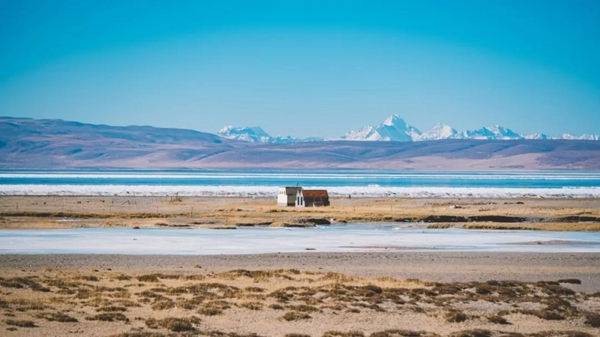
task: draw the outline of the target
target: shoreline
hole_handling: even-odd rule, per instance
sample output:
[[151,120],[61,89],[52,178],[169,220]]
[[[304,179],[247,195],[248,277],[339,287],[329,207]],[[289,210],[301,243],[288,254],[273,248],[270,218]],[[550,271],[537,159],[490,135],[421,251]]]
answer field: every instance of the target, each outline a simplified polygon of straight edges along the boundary
[[600,231],[600,198],[582,199],[474,198],[331,198],[331,207],[312,207],[308,208],[278,207],[273,198],[211,197],[190,197],[180,196],[158,197],[120,196],[93,197],[71,196],[2,196],[0,200],[0,229],[39,229],[96,227],[109,228],[188,228],[231,229],[252,226],[305,227],[341,223],[409,223],[417,228],[431,229],[456,227],[466,229],[515,229],[565,231]]

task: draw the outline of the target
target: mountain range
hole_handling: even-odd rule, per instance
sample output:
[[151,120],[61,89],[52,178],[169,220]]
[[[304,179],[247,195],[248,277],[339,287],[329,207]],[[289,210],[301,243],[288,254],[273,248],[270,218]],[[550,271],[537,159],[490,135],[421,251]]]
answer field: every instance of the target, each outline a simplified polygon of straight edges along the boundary
[[[524,139],[492,140],[482,139],[450,139],[431,141],[360,141],[340,140],[269,143],[259,138],[266,137],[259,129],[239,131],[241,140],[229,139],[201,131],[147,126],[120,126],[98,125],[58,120],[0,117],[0,169],[82,169],[87,168],[124,169],[285,169],[308,170],[345,169],[388,170],[504,170],[527,169],[575,169],[600,170],[600,142],[588,140]],[[366,131],[363,135],[405,138],[417,134],[418,130],[401,124],[396,116],[383,126]],[[419,137],[448,138],[456,133],[447,127],[441,126],[419,135]],[[485,131],[482,136],[499,133],[510,134],[506,130],[498,128]],[[253,131],[257,137],[253,142],[241,136],[248,131]]]
[[356,141],[389,141],[408,142],[438,140],[455,139],[490,140],[504,140],[535,139],[539,140],[550,139],[579,140],[600,140],[600,135],[585,134],[581,136],[574,136],[570,134],[565,134],[554,138],[542,133],[530,134],[520,134],[510,129],[498,125],[460,132],[450,126],[439,123],[429,130],[424,132],[408,124],[399,116],[394,114],[377,126],[368,125],[358,130],[351,131],[338,138],[314,138],[300,139],[289,136],[285,137],[273,137],[259,127],[241,127],[227,126],[216,133],[224,138],[263,143],[287,143],[313,141],[349,140]]

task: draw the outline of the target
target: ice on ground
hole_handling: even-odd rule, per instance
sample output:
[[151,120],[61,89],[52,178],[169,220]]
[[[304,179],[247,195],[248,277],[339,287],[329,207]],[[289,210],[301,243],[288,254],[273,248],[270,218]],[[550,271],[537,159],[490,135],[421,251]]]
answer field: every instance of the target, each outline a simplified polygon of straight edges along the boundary
[[[134,230],[130,228],[87,228],[56,230],[0,230],[0,254],[165,254],[188,255],[239,254],[252,254],[286,252],[306,252],[307,248],[319,252],[351,252],[400,251],[396,247],[413,251],[473,251],[496,252],[600,252],[600,233],[565,232],[500,231],[449,229],[431,230],[403,229],[396,224],[352,224],[310,228],[242,228],[235,230],[187,229],[146,229]],[[569,243],[562,245],[531,245],[514,243],[549,242],[563,241]]]

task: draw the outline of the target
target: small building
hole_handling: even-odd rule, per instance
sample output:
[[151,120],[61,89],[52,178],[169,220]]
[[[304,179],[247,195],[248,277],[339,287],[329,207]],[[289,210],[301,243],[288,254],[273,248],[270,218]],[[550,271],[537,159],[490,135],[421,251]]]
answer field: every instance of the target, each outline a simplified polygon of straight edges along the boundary
[[301,189],[297,192],[296,203],[295,207],[315,207],[330,206],[329,197],[327,190],[311,190]]
[[308,190],[301,187],[281,187],[279,191],[277,199],[277,206],[284,206],[307,207],[313,207],[330,206],[328,191],[326,190]]
[[283,187],[279,189],[279,191],[277,199],[277,205],[280,206],[296,206],[296,203],[298,192],[303,188],[299,187]]

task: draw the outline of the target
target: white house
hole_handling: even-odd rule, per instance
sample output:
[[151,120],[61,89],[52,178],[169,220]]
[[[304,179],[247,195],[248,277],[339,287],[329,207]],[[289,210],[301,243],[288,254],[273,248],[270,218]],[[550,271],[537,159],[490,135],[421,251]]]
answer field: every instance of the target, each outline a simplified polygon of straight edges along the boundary
[[330,204],[327,190],[306,190],[299,187],[282,187],[279,191],[277,201],[278,206],[312,207],[329,206]]
[[277,205],[280,206],[296,206],[297,194],[303,188],[299,187],[283,187],[278,190],[279,191],[277,199]]

